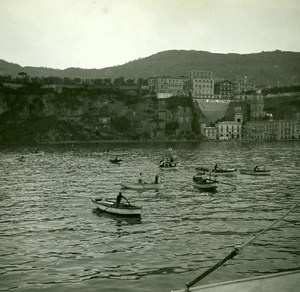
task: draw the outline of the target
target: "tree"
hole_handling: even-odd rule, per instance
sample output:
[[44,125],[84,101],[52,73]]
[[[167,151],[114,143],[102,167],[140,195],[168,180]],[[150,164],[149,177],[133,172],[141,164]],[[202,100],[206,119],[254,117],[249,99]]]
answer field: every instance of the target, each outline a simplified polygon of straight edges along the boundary
[[111,78],[105,78],[104,80],[104,84],[105,86],[109,86],[113,84],[112,83]]
[[126,81],[126,85],[134,85],[135,83],[133,79],[127,79]]
[[98,86],[102,86],[104,84],[104,80],[100,78],[96,78],[98,79],[94,79],[94,84]]
[[73,81],[74,84],[81,84],[81,78],[74,78]]
[[113,82],[113,85],[116,86],[120,86],[125,84],[125,82],[124,77],[117,77],[119,78],[115,78]]
[[64,77],[63,80],[63,84],[70,85],[74,84],[73,83],[73,82],[70,78],[66,77]]

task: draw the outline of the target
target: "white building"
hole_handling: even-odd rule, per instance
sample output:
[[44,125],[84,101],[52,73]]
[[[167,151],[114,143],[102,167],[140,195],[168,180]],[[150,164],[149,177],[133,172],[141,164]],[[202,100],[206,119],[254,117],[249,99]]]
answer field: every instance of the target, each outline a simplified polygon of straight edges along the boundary
[[154,77],[149,79],[148,78],[148,83],[149,89],[151,93],[159,94],[164,93],[164,94],[168,94],[168,97],[178,95],[182,95],[183,93],[183,89],[184,79],[182,78],[162,77]]
[[269,121],[254,121],[246,123],[246,124],[243,130],[244,132],[244,136],[246,139],[259,140],[286,140],[299,139],[300,130],[299,125],[297,121],[287,120],[271,120]]
[[217,129],[217,139],[221,140],[225,140],[238,139],[238,140],[242,138],[242,124],[241,122],[229,121],[225,121],[217,123],[216,127]]
[[210,71],[195,70],[191,70],[186,72],[185,77],[185,82],[184,87],[185,91],[188,91],[193,97],[206,98],[214,98],[214,81],[212,78],[212,72]]

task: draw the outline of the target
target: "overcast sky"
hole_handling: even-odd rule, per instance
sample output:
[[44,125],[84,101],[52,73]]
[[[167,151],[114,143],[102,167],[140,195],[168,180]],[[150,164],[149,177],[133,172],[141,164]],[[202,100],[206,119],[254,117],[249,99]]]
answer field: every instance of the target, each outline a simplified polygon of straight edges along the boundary
[[119,65],[140,58],[146,57],[161,51],[173,49],[184,50],[203,50],[218,53],[249,53],[265,51],[279,50],[300,52],[300,0],[0,0],[0,59],[26,66],[43,66],[55,68],[79,67],[86,68],[101,68]]

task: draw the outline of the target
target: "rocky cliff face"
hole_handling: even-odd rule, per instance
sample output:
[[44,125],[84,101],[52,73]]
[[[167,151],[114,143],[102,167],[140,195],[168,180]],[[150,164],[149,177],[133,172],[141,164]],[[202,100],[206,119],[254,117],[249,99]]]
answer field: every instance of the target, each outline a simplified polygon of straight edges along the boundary
[[133,139],[150,138],[153,132],[157,127],[157,105],[156,100],[150,97],[145,97],[129,96],[118,90],[86,89],[82,88],[78,89],[65,89],[60,93],[55,92],[51,89],[29,88],[9,89],[11,88],[0,88],[0,142],[56,142],[70,140],[78,140],[85,141],[90,140],[113,139]]

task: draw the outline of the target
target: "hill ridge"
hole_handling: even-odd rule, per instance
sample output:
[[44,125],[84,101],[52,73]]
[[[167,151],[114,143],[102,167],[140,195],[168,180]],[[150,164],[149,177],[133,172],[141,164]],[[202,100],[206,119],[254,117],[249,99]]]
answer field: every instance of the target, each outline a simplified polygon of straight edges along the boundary
[[181,76],[188,70],[196,69],[212,71],[214,80],[230,79],[235,76],[252,76],[257,85],[274,86],[279,86],[300,85],[300,52],[274,50],[276,51],[264,51],[256,53],[243,54],[235,53],[214,53],[206,51],[194,50],[184,50],[170,49],[172,50],[161,51],[146,57],[130,61],[124,64],[115,66],[98,69],[88,69],[77,67],[70,67],[63,69],[58,69],[46,67],[23,66],[0,59],[0,75],[8,75],[17,76],[20,71],[26,72],[30,77],[47,77],[51,76],[75,78],[86,78],[90,79],[103,78],[115,78],[121,76],[127,78],[148,78],[154,76],[168,75],[176,77]]

